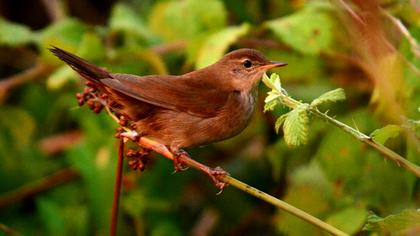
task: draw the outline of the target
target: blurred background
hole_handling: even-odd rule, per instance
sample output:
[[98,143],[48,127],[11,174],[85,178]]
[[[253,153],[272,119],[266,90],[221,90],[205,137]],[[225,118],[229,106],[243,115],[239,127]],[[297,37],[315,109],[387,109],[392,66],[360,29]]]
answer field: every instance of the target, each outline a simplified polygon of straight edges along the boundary
[[[66,49],[112,71],[137,74],[181,74],[210,64],[230,50],[247,47],[261,50],[269,59],[289,62],[289,66],[274,71],[280,75],[284,87],[293,98],[308,102],[325,92],[339,87],[344,88],[348,99],[324,109],[337,119],[367,134],[392,123],[390,137],[384,144],[412,162],[420,164],[420,86],[419,75],[420,3],[416,0],[338,0],[326,1],[304,0],[183,0],[179,1],[123,0],[0,0],[0,235],[108,235],[116,162],[117,139],[113,138],[116,125],[104,112],[97,115],[85,107],[78,108],[75,93],[82,91],[84,84],[72,70],[52,56],[47,48],[53,45]],[[282,133],[276,134],[273,127],[276,118],[290,110],[279,105],[273,112],[263,113],[264,99],[268,90],[261,84],[257,111],[249,127],[235,138],[201,148],[187,150],[193,158],[210,166],[220,166],[234,177],[271,194],[353,235],[420,235],[420,182],[412,173],[387,161],[378,153],[337,128],[316,118],[311,118],[309,140],[306,146],[291,148],[285,144]],[[119,231],[120,235],[325,235],[317,228],[229,186],[220,196],[208,177],[194,170],[173,174],[173,163],[156,155],[143,173],[130,170],[125,162]]]

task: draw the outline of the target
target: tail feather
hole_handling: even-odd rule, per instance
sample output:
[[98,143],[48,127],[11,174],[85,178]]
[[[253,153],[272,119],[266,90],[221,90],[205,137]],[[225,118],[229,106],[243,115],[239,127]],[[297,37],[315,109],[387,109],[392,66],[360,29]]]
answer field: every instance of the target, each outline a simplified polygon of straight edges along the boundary
[[57,47],[54,46],[48,50],[52,51],[51,52],[61,60],[65,62],[73,69],[78,73],[85,78],[94,82],[98,82],[102,79],[111,77],[108,71],[93,64],[71,53]]

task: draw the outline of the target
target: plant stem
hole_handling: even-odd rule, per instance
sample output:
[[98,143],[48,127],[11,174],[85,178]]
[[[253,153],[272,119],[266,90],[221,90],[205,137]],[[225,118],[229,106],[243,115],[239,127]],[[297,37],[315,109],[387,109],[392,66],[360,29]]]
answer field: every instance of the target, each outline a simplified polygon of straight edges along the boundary
[[306,221],[311,224],[316,226],[321,229],[333,235],[338,235],[342,236],[349,235],[336,228],[331,225],[326,223],[315,217],[293,206],[270,195],[257,189],[229,176],[226,175],[219,178],[222,181],[258,198],[294,215],[301,219]]
[[[383,145],[379,143],[374,141],[371,137],[363,133],[358,130],[343,123],[321,112],[315,107],[311,106],[308,106],[308,110],[313,114],[321,119],[334,125],[357,139],[362,142],[370,146],[382,154],[386,158],[390,160],[395,162],[397,165],[402,167],[415,174],[420,179],[420,167],[412,163],[401,156],[395,152]],[[280,102],[291,109],[295,108],[303,103],[296,100],[288,96],[280,91],[275,91],[278,93]]]
[[[219,175],[215,177],[220,181],[232,186],[249,194],[260,199],[296,216],[301,219],[306,221],[315,226],[333,235],[342,236],[349,235],[334,227],[307,213],[285,202],[257,189],[242,182],[228,175]],[[158,153],[171,160],[174,160],[174,155],[166,148],[161,144],[153,140],[149,139],[145,137],[141,137],[138,141],[139,145],[145,148],[153,150]],[[181,155],[178,161],[193,168],[200,170],[204,167],[209,168],[202,164],[190,158],[187,158],[183,155]]]
[[[260,199],[296,216],[301,219],[333,235],[340,236],[347,236],[349,235],[315,217],[285,202],[259,190],[244,183],[226,174],[214,176],[220,181],[234,187]],[[119,152],[118,166],[122,165],[122,154],[124,150],[123,146],[123,140],[129,137],[140,137],[136,141],[139,146],[140,146],[146,149],[152,150],[160,154],[164,157],[172,161],[175,159],[175,155],[164,145],[154,140],[133,134],[137,132],[126,127],[122,127],[126,132],[122,134]],[[177,160],[183,164],[198,170],[203,171],[203,169],[210,169],[210,168],[190,158],[186,155],[180,155]],[[107,113],[119,124],[119,118],[115,116],[107,106],[105,106]],[[114,204],[113,209],[115,208],[115,204],[118,204],[118,201],[115,201],[117,194],[115,196],[116,190],[114,194]],[[116,180],[116,186],[120,181]],[[113,212],[113,219],[115,214]]]
[[110,232],[110,236],[115,236],[117,232],[118,220],[119,202],[121,189],[122,175],[123,168],[124,146],[124,142],[123,138],[121,138],[119,143],[118,158],[116,172],[115,184],[114,189],[114,193],[112,209],[111,217]]
[[23,186],[17,189],[0,196],[0,209],[6,206],[11,205],[22,200],[29,198],[37,194],[57,186],[61,184],[66,183],[73,180],[79,176],[78,172],[70,168],[65,168],[58,171],[50,175]]

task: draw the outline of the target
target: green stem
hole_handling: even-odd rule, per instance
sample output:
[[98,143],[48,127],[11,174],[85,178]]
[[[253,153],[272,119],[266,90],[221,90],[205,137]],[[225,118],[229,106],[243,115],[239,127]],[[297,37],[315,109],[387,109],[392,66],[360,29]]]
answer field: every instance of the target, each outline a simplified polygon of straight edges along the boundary
[[[325,231],[338,236],[346,236],[347,234],[334,227],[307,213],[285,202],[257,189],[234,178],[228,175],[225,174],[221,175],[217,175],[216,178],[220,181],[232,186],[249,194],[260,199],[296,216],[301,219],[306,221]],[[171,160],[174,160],[175,156],[163,145],[153,140],[149,139],[145,137],[141,137],[137,142],[140,146],[152,150]],[[192,159],[185,156],[186,155],[182,155],[177,158],[179,162],[195,169],[200,170],[206,169],[210,170],[212,169]]]
[[273,205],[287,212],[296,216],[301,219],[306,221],[311,224],[316,226],[321,229],[333,235],[344,236],[348,235],[338,229],[303,211],[285,202],[255,188],[227,175],[220,177],[219,179],[224,182],[237,188],[249,194]]
[[[374,141],[371,137],[363,133],[358,130],[343,123],[321,112],[315,107],[309,106],[308,110],[313,114],[321,119],[334,125],[357,139],[362,142],[370,146],[382,154],[386,158],[397,163],[397,165],[402,167],[413,173],[420,178],[420,167],[412,163],[401,156],[395,152],[383,145],[379,143]],[[296,100],[279,91],[275,91],[278,93],[280,102],[291,109],[295,108],[303,103]]]

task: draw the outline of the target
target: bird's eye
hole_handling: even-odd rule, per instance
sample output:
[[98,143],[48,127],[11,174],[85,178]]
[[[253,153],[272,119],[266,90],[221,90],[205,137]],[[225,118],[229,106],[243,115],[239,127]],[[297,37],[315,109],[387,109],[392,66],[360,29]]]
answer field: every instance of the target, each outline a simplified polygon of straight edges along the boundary
[[247,61],[246,59],[243,63],[243,66],[246,68],[250,68],[252,66],[252,62],[251,61],[247,59]]

